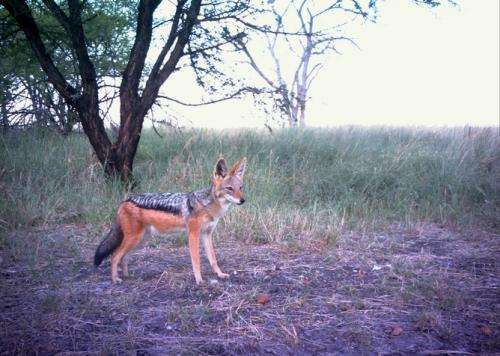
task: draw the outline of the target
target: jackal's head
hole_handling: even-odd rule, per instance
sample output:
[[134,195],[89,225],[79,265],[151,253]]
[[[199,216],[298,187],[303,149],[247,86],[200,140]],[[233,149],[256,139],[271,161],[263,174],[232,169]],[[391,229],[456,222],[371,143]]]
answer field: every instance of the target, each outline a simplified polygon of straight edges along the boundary
[[214,194],[217,199],[224,200],[231,203],[235,203],[239,205],[243,204],[245,202],[243,190],[244,190],[243,179],[246,166],[246,158],[244,157],[237,161],[229,171],[227,168],[226,161],[222,157],[217,163],[214,170],[212,181],[214,189]]

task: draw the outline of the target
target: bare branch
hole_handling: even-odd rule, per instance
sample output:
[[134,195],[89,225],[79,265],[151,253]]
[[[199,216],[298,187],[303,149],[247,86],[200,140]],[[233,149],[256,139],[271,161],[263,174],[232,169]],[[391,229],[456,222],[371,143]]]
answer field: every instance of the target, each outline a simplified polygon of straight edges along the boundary
[[172,23],[168,37],[162,50],[158,56],[152,69],[149,78],[155,78],[158,74],[162,65],[167,54],[170,50],[178,34],[179,21],[185,4],[187,0],[180,0],[177,4],[175,13],[173,17]]
[[180,59],[184,53],[184,49],[187,44],[193,28],[197,20],[201,4],[201,0],[192,0],[189,8],[186,14],[183,27],[178,33],[175,45],[171,51],[168,59],[155,77],[150,77],[147,82],[142,96],[144,107],[145,108],[149,109],[153,103],[161,85],[165,82],[175,69]]
[[[132,108],[137,105],[138,97],[138,90],[140,79],[144,66],[146,56],[151,42],[153,13],[159,4],[161,0],[141,0],[138,7],[138,13],[136,31],[136,35],[132,49],[130,53],[127,65],[123,73],[120,91],[122,97],[121,104],[121,113],[131,112]],[[122,115],[121,120],[127,119]]]
[[257,64],[253,57],[250,53],[248,49],[241,39],[235,45],[238,49],[242,50],[249,60],[252,67],[267,84],[272,87],[276,87],[272,80],[267,77]]
[[162,95],[158,95],[158,98],[165,99],[176,103],[185,106],[195,107],[213,104],[233,99],[241,95],[246,92],[259,93],[259,89],[249,87],[245,87],[240,89],[233,93],[229,95],[224,97],[203,102],[197,103],[189,103],[167,96]]
[[323,67],[323,63],[317,63],[311,70],[308,74],[307,77],[306,89],[309,90],[312,83],[318,74],[320,73],[320,69]]

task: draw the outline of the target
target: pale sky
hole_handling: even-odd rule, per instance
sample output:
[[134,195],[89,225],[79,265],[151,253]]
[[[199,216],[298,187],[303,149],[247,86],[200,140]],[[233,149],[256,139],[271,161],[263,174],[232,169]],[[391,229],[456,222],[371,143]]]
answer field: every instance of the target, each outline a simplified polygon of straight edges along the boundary
[[[392,0],[381,3],[379,22],[365,24],[356,31],[356,39],[360,49],[345,47],[342,55],[332,55],[310,90],[311,99],[308,103],[307,124],[311,126],[348,125],[416,125],[434,126],[481,125],[497,126],[499,122],[499,11],[499,0],[460,0],[460,7],[446,7],[435,10],[414,6],[407,0]],[[263,112],[255,108],[251,99],[233,101],[196,108],[175,107],[175,113],[183,125],[199,127],[261,127],[266,120]],[[186,76],[180,75],[166,84],[166,91],[173,96],[188,101],[195,101],[201,93]],[[256,76],[249,69],[248,76]]]

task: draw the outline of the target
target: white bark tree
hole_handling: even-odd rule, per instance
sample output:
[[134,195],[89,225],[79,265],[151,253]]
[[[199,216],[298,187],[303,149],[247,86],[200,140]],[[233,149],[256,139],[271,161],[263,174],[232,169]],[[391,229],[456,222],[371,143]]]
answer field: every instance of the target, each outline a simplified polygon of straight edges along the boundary
[[[234,43],[235,47],[243,53],[245,58],[244,62],[262,79],[259,92],[265,96],[256,96],[256,99],[270,117],[286,122],[290,126],[306,126],[307,105],[310,98],[310,89],[331,54],[339,52],[343,45],[356,45],[351,33],[353,29],[352,25],[364,21],[377,21],[379,0],[269,0],[271,17],[267,19],[272,23],[259,28]],[[444,3],[455,3],[449,0],[409,0],[410,3],[432,7],[436,7]],[[255,43],[262,43],[264,40],[265,46],[256,46]]]

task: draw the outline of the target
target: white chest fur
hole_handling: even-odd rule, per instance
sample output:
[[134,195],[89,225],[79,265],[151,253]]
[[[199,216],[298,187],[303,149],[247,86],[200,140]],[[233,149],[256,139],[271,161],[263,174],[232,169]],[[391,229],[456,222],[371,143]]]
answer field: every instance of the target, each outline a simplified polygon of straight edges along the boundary
[[202,232],[205,234],[210,234],[216,227],[218,223],[219,219],[220,218],[215,218],[215,219],[209,222],[204,223],[202,227]]

